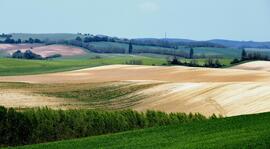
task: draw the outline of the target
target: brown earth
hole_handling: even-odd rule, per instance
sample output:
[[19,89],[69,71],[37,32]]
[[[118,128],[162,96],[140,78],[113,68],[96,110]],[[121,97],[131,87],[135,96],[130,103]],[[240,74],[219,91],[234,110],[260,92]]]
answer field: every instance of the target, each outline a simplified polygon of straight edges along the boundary
[[147,82],[149,83],[162,82],[162,83],[151,88],[143,90],[133,93],[137,95],[143,95],[145,98],[137,102],[132,108],[136,110],[143,111],[150,109],[159,110],[167,112],[199,112],[206,115],[210,115],[214,113],[229,116],[265,112],[270,111],[270,72],[255,70],[239,70],[234,67],[233,69],[221,69],[199,68],[184,67],[176,66],[172,67],[158,66],[147,66],[111,65],[110,66],[106,66],[59,73],[23,76],[16,76],[0,77],[0,82],[17,82],[40,83],[46,83],[50,84],[61,83],[75,83],[116,82],[120,81],[135,82]]
[[270,71],[270,62],[268,61],[253,61],[255,62],[250,62],[242,64],[232,67],[232,68],[236,69],[249,70],[255,70],[266,71]]
[[82,83],[101,82],[124,81],[128,81],[132,80],[137,81],[150,80],[155,81],[176,82],[180,83],[218,82],[261,82],[270,81],[270,76],[268,72],[260,71],[243,70],[231,69],[220,69],[202,68],[198,68],[175,66],[171,67],[161,66],[147,66],[125,65],[111,65],[107,66],[104,66],[73,71],[56,73],[48,74],[35,75],[19,76],[14,76],[0,77],[0,82],[17,82],[40,83]]
[[78,47],[69,46],[61,45],[48,45],[48,46],[40,44],[0,44],[0,50],[7,52],[5,53],[11,54],[17,50],[25,51],[30,49],[33,52],[42,56],[43,57],[51,56],[57,54],[59,54],[63,56],[74,56],[83,55],[87,53],[82,49]]

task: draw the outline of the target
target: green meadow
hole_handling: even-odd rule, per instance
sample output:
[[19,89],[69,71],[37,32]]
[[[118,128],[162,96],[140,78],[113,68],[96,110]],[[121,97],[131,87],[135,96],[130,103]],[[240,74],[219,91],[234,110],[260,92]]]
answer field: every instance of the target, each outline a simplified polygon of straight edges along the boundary
[[130,61],[133,60],[137,60],[141,61],[143,65],[161,65],[165,63],[167,63],[165,59],[153,58],[141,56],[125,55],[126,56],[121,55],[123,56],[115,56],[96,58],[88,58],[86,57],[81,59],[79,58],[64,59],[48,60],[25,60],[17,59],[1,58],[0,61],[0,75],[2,76],[15,75],[24,75],[33,74],[48,73],[66,71],[72,70],[92,67],[105,65],[116,64],[125,64]]

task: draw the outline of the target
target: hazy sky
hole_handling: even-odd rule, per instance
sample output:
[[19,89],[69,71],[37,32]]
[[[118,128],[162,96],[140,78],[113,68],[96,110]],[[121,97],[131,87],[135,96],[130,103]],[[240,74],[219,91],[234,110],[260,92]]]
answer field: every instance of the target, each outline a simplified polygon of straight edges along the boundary
[[114,36],[133,38],[138,37],[152,37],[163,38],[166,31],[169,38],[185,38],[201,40],[221,38],[226,39],[266,41],[270,41],[270,0],[0,0],[0,32],[11,33],[17,32],[24,33],[75,33],[79,32],[97,34],[104,34]]

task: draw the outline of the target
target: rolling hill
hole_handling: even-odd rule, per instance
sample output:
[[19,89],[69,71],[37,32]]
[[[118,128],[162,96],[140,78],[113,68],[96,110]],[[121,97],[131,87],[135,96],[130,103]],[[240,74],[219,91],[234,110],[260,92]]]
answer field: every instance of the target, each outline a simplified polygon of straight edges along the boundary
[[[269,72],[254,70],[219,69],[183,67],[177,66],[172,67],[160,66],[117,65],[110,65],[66,72],[46,74],[21,76],[12,76],[0,77],[0,82],[23,82],[30,83],[29,86],[36,84],[42,89],[42,83],[56,87],[54,90],[59,92],[47,92],[50,97],[55,97],[51,102],[67,100],[70,99],[88,104],[89,100],[82,101],[82,99],[90,99],[94,97],[89,95],[90,90],[94,92],[99,90],[98,88],[94,89],[82,89],[76,88],[71,84],[77,84],[79,87],[81,84],[112,83],[120,84],[124,82],[126,87],[134,84],[144,84],[153,85],[149,88],[143,88],[120,96],[113,96],[107,101],[101,103],[105,104],[119,105],[110,108],[131,108],[140,111],[145,111],[148,109],[159,110],[167,112],[199,112],[205,115],[210,115],[214,113],[229,116],[266,112],[270,110],[270,95],[268,91],[270,88],[269,84],[270,78]],[[46,86],[41,92],[23,87],[14,87],[16,88],[9,87],[2,91],[7,93],[8,90],[9,95],[2,99],[2,105],[19,107],[24,105],[24,103],[16,102],[16,104],[4,104],[9,100],[13,93],[17,93],[19,88],[22,92],[19,94],[24,98],[29,97],[29,102],[34,103],[34,97],[39,97],[47,90]],[[61,91],[61,87],[54,86],[54,84],[64,84],[70,88],[71,95]],[[51,100],[44,96],[42,100],[50,103]],[[128,99],[126,105],[118,104],[125,101],[122,99]],[[107,93],[112,93],[109,89]],[[98,91],[96,96],[99,97]],[[118,91],[121,92],[121,87]]]
[[232,68],[236,69],[247,70],[255,70],[266,71],[270,71],[270,62],[260,61],[255,61],[251,62],[242,64],[232,67]]

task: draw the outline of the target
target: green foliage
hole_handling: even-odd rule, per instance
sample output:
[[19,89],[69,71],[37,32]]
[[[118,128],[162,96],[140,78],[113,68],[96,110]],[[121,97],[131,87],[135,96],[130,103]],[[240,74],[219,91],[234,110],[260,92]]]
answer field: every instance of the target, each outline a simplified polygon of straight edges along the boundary
[[194,55],[194,50],[195,49],[191,48],[189,54],[189,58],[192,59],[193,59]]
[[0,136],[0,146],[12,146],[45,142],[52,141],[97,135],[112,133],[123,131],[156,126],[162,126],[172,124],[181,124],[190,123],[196,121],[205,121],[207,118],[199,114],[192,114],[186,115],[182,113],[177,113],[167,114],[163,112],[149,111],[142,113],[130,110],[106,112],[107,111],[81,110],[52,110],[47,108],[39,109],[29,109],[20,112],[13,109],[5,109],[4,107],[0,107],[1,124],[0,131],[1,134],[6,134]]
[[22,51],[18,50],[17,51],[13,53],[11,57],[13,58],[22,59],[35,59],[39,60],[43,59],[42,56],[34,53],[30,50],[26,50],[25,52],[20,52]]
[[[199,64],[198,59],[191,59],[187,60],[186,59],[183,61],[179,61],[177,57],[173,57],[171,60],[170,58],[167,60],[168,64],[175,65],[179,65],[195,67],[203,67],[216,68],[220,68],[226,66],[223,62],[222,64],[219,59],[207,58],[209,59],[204,59],[204,63]],[[201,59],[199,59],[199,60],[203,60]]]
[[175,55],[188,58],[189,53],[188,52],[190,51],[181,50],[185,48],[178,49],[180,50],[173,48],[169,48],[153,46],[139,45],[135,45],[131,43],[127,43],[111,42],[107,42],[102,41],[98,42],[92,42],[88,43],[76,42],[70,42],[66,44],[69,44],[82,47],[89,50],[93,52],[102,53],[134,53],[132,54],[137,53],[137,54],[142,53],[164,54],[165,55]]
[[269,57],[267,53],[260,51],[248,51],[248,52],[244,49],[242,50],[241,61],[252,60],[269,60]]
[[245,50],[246,49],[243,49],[241,55],[241,59],[244,60],[247,58],[247,54]]
[[[259,114],[225,118],[202,121],[197,121],[184,124],[161,127],[147,128],[149,129],[131,131],[123,133],[112,134],[73,140],[27,146],[20,148],[34,148],[32,149],[50,148],[55,149],[60,148],[65,149],[74,148],[78,149],[91,148],[95,149],[98,148],[132,148],[136,149],[147,148],[164,148],[177,149],[181,148],[188,149],[208,149],[210,148],[215,149],[219,148],[238,149],[240,148],[245,149],[251,149],[255,148],[262,149],[270,148],[270,131],[269,127],[270,119],[270,113],[265,113]],[[155,115],[154,113],[149,115]]]
[[231,62],[231,64],[237,64],[241,62],[241,60],[240,60],[236,58],[232,60],[234,61]]
[[129,42],[129,48],[128,52],[130,55],[133,51],[132,52],[133,48],[132,44],[133,43]]

